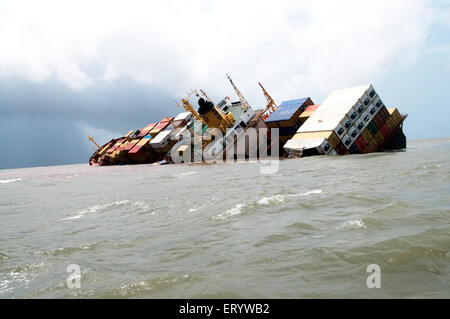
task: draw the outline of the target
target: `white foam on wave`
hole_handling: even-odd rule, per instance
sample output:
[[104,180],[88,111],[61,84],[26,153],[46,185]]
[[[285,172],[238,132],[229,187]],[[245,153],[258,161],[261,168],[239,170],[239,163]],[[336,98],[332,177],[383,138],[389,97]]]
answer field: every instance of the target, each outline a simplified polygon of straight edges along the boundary
[[148,204],[144,202],[136,201],[137,202],[132,202],[129,200],[124,200],[122,201],[114,201],[114,202],[102,205],[96,205],[79,211],[75,213],[75,215],[61,219],[60,218],[61,221],[78,219],[82,217],[87,214],[90,214],[106,210],[112,208],[121,206],[130,205],[135,207],[143,211],[148,211],[150,208]]
[[242,213],[242,209],[247,206],[250,207],[257,205],[261,206],[268,205],[275,203],[280,203],[284,202],[286,197],[295,197],[313,195],[322,193],[322,189],[315,189],[317,190],[312,190],[304,193],[285,195],[278,194],[262,198],[255,203],[250,204],[239,204],[223,213],[221,213],[213,217],[214,219],[219,220],[223,220],[228,218],[232,216],[240,215]]
[[315,195],[323,193],[321,189],[314,189],[316,190],[312,190],[304,193],[302,193],[291,195],[287,195],[293,197],[304,196]]
[[315,190],[310,191],[303,193],[295,194],[281,195],[279,194],[261,198],[257,203],[257,204],[262,205],[267,205],[272,203],[283,202],[284,202],[286,197],[298,197],[319,194],[323,193],[321,189],[317,189]]
[[283,195],[272,195],[274,196],[264,197],[257,201],[257,204],[262,205],[267,205],[271,203],[282,202],[284,202],[285,196]]
[[349,229],[365,229],[367,228],[363,220],[359,219],[360,220],[351,220],[346,222],[341,225],[342,228]]
[[0,180],[0,184],[4,184],[11,183],[19,181],[20,181],[24,180],[21,178],[18,178],[14,179],[10,179]]
[[219,220],[224,220],[232,216],[240,215],[242,212],[242,208],[246,206],[245,204],[237,204],[236,206],[230,209],[223,213],[214,216],[214,219]]

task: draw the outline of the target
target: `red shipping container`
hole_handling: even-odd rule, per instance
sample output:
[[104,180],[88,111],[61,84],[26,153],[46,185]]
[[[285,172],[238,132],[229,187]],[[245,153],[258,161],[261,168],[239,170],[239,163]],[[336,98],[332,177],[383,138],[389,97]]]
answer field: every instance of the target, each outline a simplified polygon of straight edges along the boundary
[[313,112],[317,110],[317,108],[321,105],[311,105],[307,107],[304,112]]
[[390,114],[386,107],[384,107],[380,109],[379,113],[381,116],[383,120],[383,123],[385,123],[389,117],[390,115]]
[[348,151],[347,150],[343,143],[341,141],[335,149],[339,156],[340,155],[346,155],[344,154]]
[[158,123],[152,123],[148,124],[145,128],[146,129],[150,130],[149,131],[153,129]]
[[356,145],[361,152],[364,150],[367,145],[367,144],[365,140],[361,134],[356,140],[354,144]]
[[140,134],[136,137],[142,138],[147,135],[150,130],[151,129],[143,128],[145,129],[141,129],[140,132]]
[[380,129],[380,131],[384,138],[386,138],[390,135],[390,131],[391,132],[389,128],[385,123]]
[[173,121],[174,118],[172,117],[168,117],[164,118],[164,119],[160,121],[160,123]]
[[378,128],[381,128],[385,123],[385,119],[384,121],[381,113],[380,111],[374,118],[373,120],[375,124],[376,124]]
[[108,149],[107,153],[111,153],[115,151],[125,140],[126,139],[121,139],[117,141],[116,142],[110,149]]
[[170,124],[167,120],[167,122],[161,122],[156,125],[153,129],[165,130],[164,129]]
[[137,139],[136,140],[132,140],[130,143],[125,146],[124,150],[127,151],[129,151],[141,140]]
[[127,153],[131,155],[136,154],[138,154],[141,149],[146,145],[144,144],[139,145],[139,143],[138,143]]

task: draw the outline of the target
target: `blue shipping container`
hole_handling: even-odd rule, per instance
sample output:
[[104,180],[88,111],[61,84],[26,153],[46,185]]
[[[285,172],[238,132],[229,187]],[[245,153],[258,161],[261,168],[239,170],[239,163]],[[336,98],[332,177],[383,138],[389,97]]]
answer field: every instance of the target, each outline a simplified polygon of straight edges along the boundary
[[305,102],[309,99],[307,98],[301,98],[303,99],[298,99],[287,101],[282,102],[282,103],[275,112],[271,114],[269,118],[264,122],[268,123],[272,122],[289,121],[300,109],[301,113],[306,107]]

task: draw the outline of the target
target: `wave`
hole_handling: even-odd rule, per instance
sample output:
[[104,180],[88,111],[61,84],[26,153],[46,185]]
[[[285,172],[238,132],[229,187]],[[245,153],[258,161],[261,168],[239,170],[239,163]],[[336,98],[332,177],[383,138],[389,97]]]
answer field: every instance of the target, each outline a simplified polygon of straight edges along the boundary
[[20,181],[24,180],[21,178],[18,178],[14,179],[10,179],[0,180],[0,184],[4,184],[11,183],[19,181]]
[[136,201],[138,202],[133,202],[129,200],[124,200],[122,201],[114,201],[114,202],[102,205],[96,205],[86,209],[81,210],[75,213],[75,215],[60,219],[62,221],[78,219],[82,217],[87,214],[90,214],[99,212],[104,211],[108,209],[125,206],[133,206],[143,211],[147,211],[150,209],[149,205],[144,202]]
[[358,219],[360,220],[351,220],[343,223],[339,228],[348,229],[366,229],[367,227],[362,219]]
[[158,277],[147,279],[135,281],[121,285],[120,287],[114,288],[109,292],[102,295],[102,297],[108,298],[112,297],[113,298],[121,297],[119,298],[132,298],[138,296],[147,296],[151,294],[156,294],[161,293],[165,291],[174,287],[184,285],[189,282],[196,279],[195,277],[188,273],[183,274],[179,274],[165,277]]
[[315,189],[317,190],[312,190],[304,193],[281,195],[283,194],[276,194],[268,197],[264,197],[255,202],[248,204],[239,204],[223,213],[221,213],[213,217],[213,219],[220,220],[224,220],[230,217],[242,214],[246,208],[252,208],[260,206],[265,206],[273,204],[280,203],[284,202],[286,198],[299,197],[313,195],[321,194],[323,190],[319,189]]
[[284,195],[278,194],[267,197],[264,197],[257,201],[257,204],[262,205],[267,205],[272,203],[283,202],[285,201],[285,198],[293,197],[297,197],[313,195],[322,193],[322,189],[318,189],[310,191],[304,193],[294,194],[290,194]]

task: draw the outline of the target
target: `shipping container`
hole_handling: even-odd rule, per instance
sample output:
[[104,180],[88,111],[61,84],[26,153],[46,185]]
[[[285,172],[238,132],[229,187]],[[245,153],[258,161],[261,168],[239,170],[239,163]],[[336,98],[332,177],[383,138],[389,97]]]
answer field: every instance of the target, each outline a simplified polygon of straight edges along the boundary
[[124,151],[129,151],[141,140],[139,139],[134,139],[125,146]]
[[354,126],[358,131],[360,133],[366,128],[366,124],[363,119],[359,118],[356,122]]
[[335,149],[338,154],[340,155],[344,155],[347,151],[347,149],[342,142],[340,142]]
[[384,123],[386,122],[390,115],[389,112],[386,107],[382,107],[379,111],[379,113],[382,117]]
[[361,152],[365,149],[368,144],[367,143],[363,137],[364,136],[359,136],[356,140],[354,144],[358,147],[359,151]]
[[125,138],[128,138],[133,134],[134,130],[130,130],[125,136]]
[[143,138],[148,134],[150,130],[146,128],[142,128],[144,129],[141,129],[139,135],[138,133],[137,138]]
[[372,136],[376,134],[378,131],[378,127],[375,122],[374,119],[371,121],[370,121],[367,127]]
[[161,132],[148,144],[153,148],[155,149],[159,148],[163,148],[167,145],[170,140],[172,130],[165,130]]
[[147,125],[144,129],[148,130],[148,132],[152,130],[158,123],[151,123]]
[[379,96],[375,96],[377,97],[373,100],[372,104],[379,110],[383,107],[384,107],[384,103],[383,102]]
[[174,118],[172,117],[167,117],[163,119],[159,122],[161,123],[170,122],[174,120]]
[[362,132],[361,135],[364,139],[367,142],[365,143],[369,143],[370,141],[373,137],[373,136],[369,128],[370,127],[366,127]]
[[331,146],[334,148],[340,143],[339,139],[333,131],[324,131],[320,132],[314,132],[296,133],[292,139],[300,140],[302,139],[306,140],[307,139],[327,139]]
[[305,112],[315,112],[320,105],[318,104],[314,105],[312,105],[308,106],[305,110]]
[[383,134],[384,140],[390,135],[391,131],[387,125],[388,124],[384,124],[380,129],[382,136]]
[[354,144],[352,144],[349,149],[350,154],[360,154],[361,152],[358,147]]
[[378,128],[378,129],[382,127],[385,123],[385,120],[383,120],[383,117],[380,111],[374,118],[373,120],[376,125]]
[[269,117],[265,122],[267,126],[272,128],[279,127],[292,127],[296,125],[299,120],[300,114],[305,111],[306,107],[314,104],[310,98],[297,99],[296,100],[284,101]]
[[389,108],[388,111],[392,118],[396,127],[403,119],[403,118],[399,112],[397,108]]
[[350,133],[346,133],[342,139],[342,141],[347,150],[349,149],[354,142],[356,140],[357,136],[353,137]]
[[377,147],[377,148],[383,144],[385,140],[385,138],[381,131],[381,129],[379,129],[379,131],[374,135],[373,139],[375,142],[374,146],[375,144]]
[[394,130],[395,126],[396,128],[396,122],[395,124],[394,117],[391,115],[390,115],[386,122],[386,124],[390,131]]
[[143,148],[147,145],[150,140],[148,139],[141,139],[138,143],[134,144],[136,145],[127,153],[131,155],[138,154],[141,150]]

